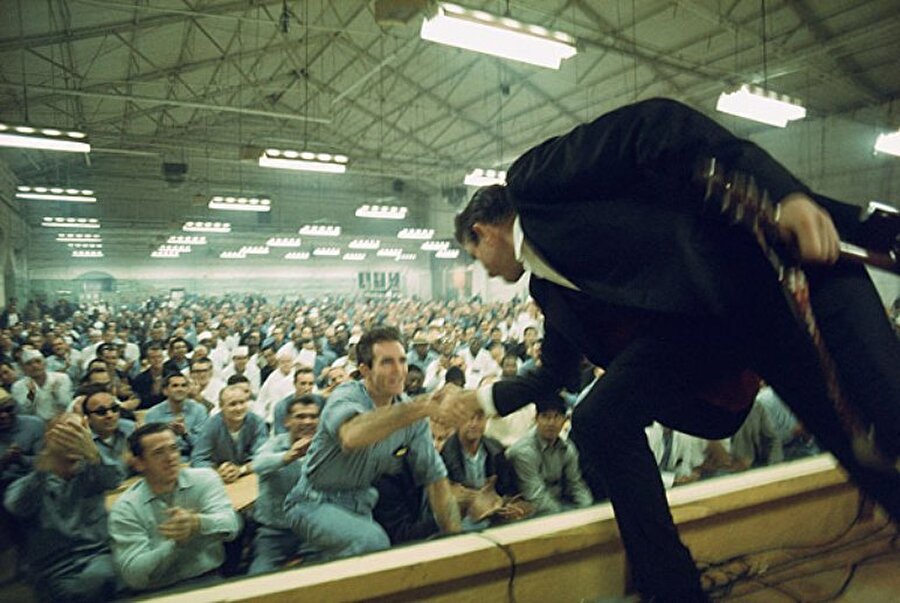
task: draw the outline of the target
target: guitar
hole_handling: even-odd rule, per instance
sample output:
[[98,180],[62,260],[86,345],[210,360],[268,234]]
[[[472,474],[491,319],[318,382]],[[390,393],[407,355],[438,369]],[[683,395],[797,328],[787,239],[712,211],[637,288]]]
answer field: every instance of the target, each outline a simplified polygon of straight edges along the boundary
[[[829,398],[851,443],[855,457],[861,465],[886,472],[900,472],[900,460],[887,458],[878,448],[875,441],[874,426],[862,417],[854,406],[845,396],[838,381],[835,363],[825,346],[810,303],[808,282],[790,243],[783,240],[778,227],[776,206],[770,199],[767,192],[759,187],[753,178],[738,172],[728,173],[719,161],[710,159],[703,162],[698,171],[697,180],[702,185],[704,205],[710,210],[718,213],[725,222],[743,228],[752,235],[765,257],[776,273],[788,307],[809,336],[816,351]],[[841,242],[841,260],[867,263],[900,274],[895,251],[879,252],[864,249]]]

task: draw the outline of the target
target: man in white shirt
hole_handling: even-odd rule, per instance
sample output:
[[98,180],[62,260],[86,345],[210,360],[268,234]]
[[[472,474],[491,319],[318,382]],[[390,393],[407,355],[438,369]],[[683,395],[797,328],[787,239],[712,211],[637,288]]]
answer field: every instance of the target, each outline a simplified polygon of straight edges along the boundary
[[294,369],[292,359],[289,354],[279,353],[277,356],[278,368],[271,373],[261,388],[252,410],[256,414],[265,419],[268,424],[272,425],[274,405],[294,391],[293,378]]
[[65,410],[72,399],[72,382],[66,374],[58,372],[47,371],[44,356],[36,350],[29,348],[22,352],[22,362],[23,370],[26,376],[13,384],[11,394],[18,404],[22,414],[36,415],[47,421]]
[[221,378],[223,382],[227,383],[229,378],[234,375],[242,375],[246,377],[250,385],[251,392],[254,397],[258,396],[261,388],[259,367],[250,362],[249,351],[248,346],[236,346],[233,351],[231,363],[222,371]]

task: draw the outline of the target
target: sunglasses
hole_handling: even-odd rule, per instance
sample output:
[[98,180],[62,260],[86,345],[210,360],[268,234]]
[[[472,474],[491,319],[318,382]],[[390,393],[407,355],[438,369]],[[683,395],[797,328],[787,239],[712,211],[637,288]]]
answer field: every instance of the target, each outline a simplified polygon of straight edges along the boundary
[[109,412],[116,413],[120,412],[120,405],[115,405],[107,407],[99,407],[93,410],[88,410],[87,413],[90,414],[94,414],[100,416],[106,416]]

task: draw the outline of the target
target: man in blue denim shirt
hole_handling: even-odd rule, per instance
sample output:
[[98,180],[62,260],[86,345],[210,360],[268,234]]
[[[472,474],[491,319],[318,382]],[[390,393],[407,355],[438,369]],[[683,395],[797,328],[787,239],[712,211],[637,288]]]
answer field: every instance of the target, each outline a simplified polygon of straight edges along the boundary
[[284,426],[287,431],[276,435],[269,439],[257,453],[252,462],[252,470],[259,475],[259,493],[254,505],[254,519],[260,524],[256,532],[253,545],[253,559],[248,573],[252,575],[274,570],[292,557],[302,553],[303,540],[294,533],[284,511],[285,498],[300,478],[303,458],[306,454],[319,422],[319,417],[324,400],[319,396],[308,394],[289,400],[284,412]]
[[204,406],[193,400],[188,398],[189,386],[187,377],[180,373],[169,373],[163,379],[163,391],[167,397],[164,401],[149,409],[145,417],[145,423],[158,422],[168,424],[176,436],[183,461],[188,463],[193,448],[197,441],[207,419],[208,413]]
[[376,327],[362,336],[357,346],[357,358],[363,381],[344,383],[334,390],[323,411],[319,426],[304,463],[301,478],[286,499],[285,510],[292,527],[305,542],[321,553],[322,560],[352,556],[389,548],[390,541],[383,528],[373,520],[372,511],[378,496],[373,484],[383,474],[397,471],[406,451],[415,451],[414,474],[425,487],[437,523],[443,533],[454,533],[460,530],[458,506],[450,490],[445,467],[434,447],[425,417],[437,416],[440,406],[435,398],[423,397],[408,401],[400,401],[407,373],[406,354],[399,332],[394,327]]

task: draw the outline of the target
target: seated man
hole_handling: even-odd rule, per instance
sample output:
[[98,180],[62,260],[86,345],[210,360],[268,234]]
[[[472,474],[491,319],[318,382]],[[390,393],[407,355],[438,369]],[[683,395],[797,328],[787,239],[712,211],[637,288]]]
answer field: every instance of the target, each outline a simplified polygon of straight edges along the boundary
[[209,414],[216,414],[219,398],[219,394],[226,384],[214,375],[215,366],[213,361],[209,358],[194,358],[190,364],[188,385],[190,398],[203,405]]
[[249,394],[246,388],[239,385],[232,385],[224,388],[219,395],[221,412],[209,418],[205,423],[193,449],[191,463],[192,467],[210,467],[216,470],[225,483],[232,483],[240,477],[252,471],[250,463],[258,449],[265,443],[268,431],[263,419],[249,412]]
[[179,373],[166,374],[163,380],[163,391],[166,395],[166,399],[148,410],[145,416],[145,423],[159,422],[168,424],[176,435],[183,461],[189,461],[192,450],[207,418],[207,412],[204,406],[188,398],[189,392],[189,385],[187,377]]
[[236,346],[233,351],[230,364],[222,371],[221,380],[227,383],[230,377],[237,375],[241,375],[247,378],[253,396],[258,395],[261,385],[259,367],[249,361],[250,354],[247,346]]
[[11,393],[18,403],[20,412],[24,414],[35,415],[46,421],[65,411],[72,398],[72,383],[66,374],[47,370],[44,356],[37,350],[29,348],[22,352],[21,361],[25,377],[15,382],[11,389]]
[[107,517],[105,506],[105,491],[117,486],[119,478],[118,468],[106,462],[95,445],[89,429],[78,415],[64,413],[49,423],[44,444],[30,473],[12,483],[5,493],[4,502],[7,511],[17,519],[22,533],[23,562],[41,601],[90,601],[103,602],[114,599],[120,587],[108,546]]
[[[504,449],[500,442],[484,435],[487,419],[483,411],[478,411],[447,440],[441,451],[453,492],[463,511],[468,511],[485,486],[492,483],[491,491],[505,498],[490,512],[504,518],[520,518],[528,514],[529,509],[511,500],[519,492],[515,471],[506,457]],[[483,509],[469,514],[470,518],[476,521],[482,520],[487,509]]]
[[157,588],[213,573],[224,561],[223,541],[232,540],[239,532],[240,522],[218,476],[210,469],[182,468],[179,445],[174,430],[166,423],[147,423],[136,429],[129,438],[129,446],[137,469],[144,477],[124,492],[112,506],[109,519],[109,530],[116,567],[126,584],[133,589],[141,590]]
[[295,371],[293,377],[294,392],[278,401],[274,406],[272,411],[273,415],[273,424],[272,426],[274,434],[281,434],[286,432],[285,422],[287,410],[289,403],[312,393],[315,385],[314,372],[312,368],[307,366],[298,366]]
[[34,461],[40,447],[44,432],[44,422],[39,418],[32,416],[19,416],[16,402],[5,389],[0,388],[0,497],[11,482],[31,471]]
[[433,445],[425,418],[439,414],[439,404],[432,398],[418,398],[411,401],[401,400],[406,374],[406,355],[397,328],[376,326],[361,338],[357,347],[357,359],[363,380],[344,383],[334,391],[323,411],[320,426],[315,435],[299,480],[286,499],[285,510],[294,530],[325,559],[351,556],[389,548],[390,541],[383,528],[373,520],[372,511],[378,496],[374,484],[381,475],[396,471],[404,449],[414,453],[414,474],[418,482],[424,484],[435,518],[443,533],[460,531],[458,507],[451,493],[444,466]]
[[135,378],[132,386],[133,390],[140,400],[139,409],[143,410],[148,409],[165,400],[163,389],[164,365],[165,359],[163,347],[158,344],[150,344],[145,351],[145,357],[149,366]]
[[119,401],[101,385],[91,385],[86,388],[82,405],[83,411],[87,419],[96,447],[106,463],[115,466],[119,469],[120,481],[130,474],[131,470],[125,458],[125,452],[127,448],[127,438],[135,430],[135,423],[127,419],[120,418],[120,410]]
[[284,499],[300,478],[301,462],[307,451],[319,422],[319,416],[323,402],[320,397],[310,394],[289,400],[284,421],[286,432],[275,435],[265,442],[252,461],[252,470],[259,475],[259,493],[254,505],[254,518],[259,523],[253,545],[253,559],[248,573],[252,575],[274,570],[300,553],[303,541],[294,533],[284,511]]
[[538,400],[535,427],[507,450],[506,455],[516,471],[520,488],[525,499],[534,505],[536,513],[543,514],[556,512],[570,508],[590,506],[593,502],[593,497],[582,476],[579,465],[578,454],[574,444],[559,437],[567,417],[566,403],[560,396]]

